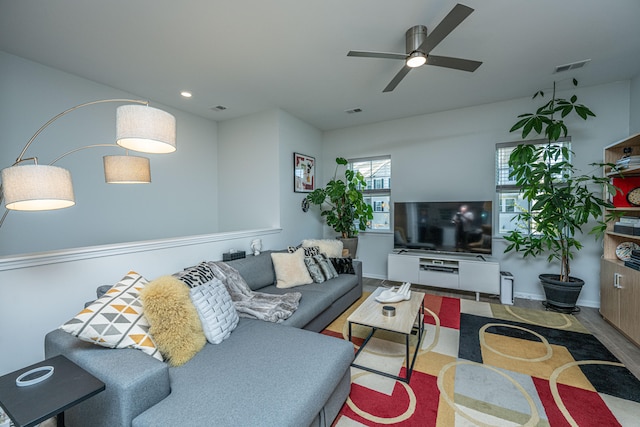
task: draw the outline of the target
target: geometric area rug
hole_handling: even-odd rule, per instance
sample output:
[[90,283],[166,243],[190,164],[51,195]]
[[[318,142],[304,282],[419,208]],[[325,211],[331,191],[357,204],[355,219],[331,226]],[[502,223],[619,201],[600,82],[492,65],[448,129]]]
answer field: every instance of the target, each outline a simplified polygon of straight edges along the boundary
[[[572,315],[563,314],[426,294],[425,299],[425,332],[409,384],[351,367],[352,382],[350,395],[334,423],[333,427],[390,426],[443,427],[488,426],[640,426],[640,381],[631,373]],[[404,376],[404,337],[378,330],[358,357],[358,364],[370,367],[396,375]],[[348,339],[347,317],[369,294],[364,296],[324,330],[323,334]],[[353,325],[354,346],[360,346],[371,329]],[[418,337],[412,336],[414,347]]]

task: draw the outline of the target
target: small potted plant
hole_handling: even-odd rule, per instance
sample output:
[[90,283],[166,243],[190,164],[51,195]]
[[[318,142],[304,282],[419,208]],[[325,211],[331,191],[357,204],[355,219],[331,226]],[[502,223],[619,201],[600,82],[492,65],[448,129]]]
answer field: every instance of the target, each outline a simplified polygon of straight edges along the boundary
[[[584,120],[596,116],[589,108],[577,102],[577,96],[573,95],[568,99],[556,98],[556,85],[554,81],[552,98],[533,113],[520,115],[510,131],[521,131],[524,140],[532,131],[545,137],[547,143],[540,145],[524,143],[514,148],[509,158],[510,178],[514,179],[524,199],[529,203],[530,209],[519,212],[515,217],[516,221],[531,224],[530,234],[517,228],[504,237],[508,244],[504,252],[516,251],[522,253],[524,257],[534,257],[546,253],[548,262],[560,261],[560,270],[558,274],[539,274],[546,298],[545,306],[549,309],[568,312],[577,311],[576,305],[584,280],[571,276],[570,262],[583,246],[579,239],[584,225],[593,220],[598,221],[589,234],[601,234],[607,226],[600,220],[604,207],[611,207],[610,203],[601,197],[603,188],[607,187],[609,192],[616,193],[608,178],[589,174],[580,174],[570,161],[570,153],[567,147],[557,143],[558,139],[567,136],[568,130],[563,118],[573,114]],[[538,91],[533,98],[545,96],[542,91]],[[573,78],[573,85],[577,86],[577,81]]]
[[357,236],[360,231],[364,231],[373,217],[372,207],[366,203],[361,190],[366,187],[366,181],[360,172],[351,170],[345,167],[343,177],[338,177],[339,166],[347,166],[348,162],[345,158],[337,157],[336,162],[336,167],[333,178],[328,182],[324,188],[318,188],[306,196],[307,200],[312,204],[319,206],[321,216],[325,218],[327,224],[340,234],[339,238],[343,241],[344,247],[350,250],[351,255],[355,257],[357,249]]

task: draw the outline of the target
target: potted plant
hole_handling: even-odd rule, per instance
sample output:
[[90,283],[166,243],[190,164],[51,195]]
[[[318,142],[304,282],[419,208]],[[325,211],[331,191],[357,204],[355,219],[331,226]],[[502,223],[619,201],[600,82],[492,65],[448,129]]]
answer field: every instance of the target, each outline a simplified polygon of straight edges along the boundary
[[373,218],[372,207],[365,202],[361,189],[366,187],[366,181],[360,172],[345,168],[343,177],[339,178],[338,173],[339,167],[348,165],[348,161],[344,158],[338,157],[336,161],[336,167],[333,178],[328,182],[324,188],[318,188],[306,196],[307,200],[312,204],[319,206],[321,216],[325,218],[327,224],[340,234],[339,238],[343,240],[344,247],[350,250],[351,255],[355,257],[357,249],[357,236],[359,232],[366,230],[368,224]]
[[[568,312],[578,311],[576,303],[584,281],[571,275],[570,262],[583,246],[576,233],[581,233],[584,225],[594,219],[598,224],[588,233],[597,234],[603,232],[606,226],[600,219],[604,207],[611,207],[610,203],[601,197],[603,186],[607,187],[609,191],[615,193],[615,189],[607,178],[589,174],[580,174],[570,161],[570,150],[558,142],[559,138],[567,136],[568,130],[564,118],[572,114],[584,120],[596,116],[587,106],[577,103],[577,96],[573,95],[570,99],[556,98],[556,85],[554,81],[552,98],[533,113],[522,114],[509,131],[521,131],[524,140],[532,131],[545,137],[546,144],[522,144],[513,149],[509,159],[510,176],[520,188],[522,196],[529,203],[530,209],[517,213],[515,220],[531,224],[531,232],[527,233],[517,228],[504,237],[509,243],[504,252],[516,251],[522,253],[524,257],[535,257],[547,252],[547,262],[560,261],[560,274],[539,274],[546,298],[545,306],[549,309]],[[542,91],[538,91],[533,98],[545,96]],[[577,86],[577,81],[573,78],[573,85]]]

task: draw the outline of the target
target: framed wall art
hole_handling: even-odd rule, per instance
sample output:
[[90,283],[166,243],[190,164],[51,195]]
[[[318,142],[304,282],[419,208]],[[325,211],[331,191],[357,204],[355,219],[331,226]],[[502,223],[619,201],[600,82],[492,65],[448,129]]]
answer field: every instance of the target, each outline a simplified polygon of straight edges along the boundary
[[315,188],[315,158],[313,157],[298,153],[294,153],[294,192],[312,192]]

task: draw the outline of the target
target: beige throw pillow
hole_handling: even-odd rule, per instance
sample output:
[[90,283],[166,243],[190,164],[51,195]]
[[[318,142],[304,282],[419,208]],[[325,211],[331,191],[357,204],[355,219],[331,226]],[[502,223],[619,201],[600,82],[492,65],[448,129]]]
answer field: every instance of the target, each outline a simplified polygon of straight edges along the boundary
[[204,347],[206,340],[198,313],[190,298],[190,288],[178,279],[172,276],[162,276],[148,283],[140,293],[145,315],[149,321],[151,334],[159,350],[172,366],[179,366],[187,362]]
[[320,248],[320,253],[325,254],[329,258],[333,258],[342,257],[343,249],[343,242],[339,240],[335,239],[321,239],[319,240],[307,239],[302,241],[302,247],[311,247],[316,246]]
[[313,280],[310,275],[304,261],[304,252],[302,248],[293,253],[271,253],[271,257],[273,262],[277,280],[276,287],[281,288],[288,288],[313,283]]

